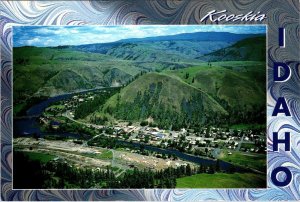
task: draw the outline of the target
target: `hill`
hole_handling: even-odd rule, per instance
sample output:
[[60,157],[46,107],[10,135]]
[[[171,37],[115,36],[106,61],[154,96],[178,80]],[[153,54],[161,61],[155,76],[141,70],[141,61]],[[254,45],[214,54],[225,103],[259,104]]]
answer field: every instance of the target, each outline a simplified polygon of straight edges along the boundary
[[156,41],[154,42],[138,42],[134,43],[128,42],[112,48],[108,50],[106,54],[112,56],[123,59],[128,60],[140,61],[145,62],[183,62],[187,63],[196,62],[201,62],[201,60],[196,58],[201,55],[206,54],[211,52],[228,46],[233,44],[229,42],[217,41],[212,42],[210,41]]
[[197,59],[202,59],[200,60],[211,61],[243,61],[241,60],[248,61],[266,61],[266,38],[263,36],[259,36],[257,37],[253,37],[244,39],[240,41],[239,41],[232,45],[204,55],[205,56],[197,57]]
[[255,36],[257,36],[257,34],[238,34],[226,32],[196,32],[192,33],[184,33],[172,35],[158,36],[153,37],[137,38],[131,38],[118,41],[119,42],[131,42],[129,43],[136,42],[146,42],[167,41],[219,41],[234,42],[247,38]]
[[208,41],[180,40],[174,41],[170,39],[165,41],[133,41],[129,41],[99,44],[82,45],[78,46],[69,46],[63,47],[63,49],[94,53],[99,53],[107,55],[126,60],[130,60],[142,62],[189,62],[187,63],[195,62],[199,62],[200,60],[195,58],[197,57],[217,50],[228,46],[232,45],[232,41]]
[[205,64],[178,70],[173,70],[163,71],[164,74],[176,77],[200,90],[201,90],[209,95],[219,103],[230,115],[227,122],[244,121],[258,123],[265,123],[265,118],[266,88],[265,89],[266,81],[266,75],[265,64],[264,62],[250,61],[228,61],[226,62],[213,62],[209,65]]
[[179,79],[158,73],[148,73],[141,76],[124,88],[118,93],[109,99],[103,107],[103,112],[113,115],[116,119],[139,120],[141,121],[151,117],[158,126],[166,128],[172,125],[177,127],[186,126],[190,124],[193,125],[204,123],[213,122],[227,114],[223,107],[208,95],[202,91],[188,84],[183,82]]
[[[140,74],[141,72],[158,71],[171,68],[181,69],[198,63],[186,59],[185,62],[176,62],[176,58],[184,58],[179,55],[166,57],[161,53],[163,61],[156,59],[150,60],[146,57],[140,61],[116,58],[118,57],[97,53],[93,53],[74,50],[67,46],[53,48],[43,47],[33,47],[28,46],[13,48],[13,61],[14,67],[13,80],[14,106],[22,111],[25,102],[32,102],[29,100],[46,96],[54,96],[60,94],[98,87],[121,86],[126,84],[134,79],[136,75]],[[145,56],[146,54],[141,53],[141,58]],[[172,62],[170,58],[174,59]]]
[[79,52],[62,49],[27,47],[22,47],[20,48],[14,48],[14,99],[16,101],[25,99],[34,95],[39,96],[43,95],[50,96],[82,89],[94,88],[100,86],[104,86],[123,85],[131,79],[142,70],[130,61],[122,61],[110,56],[100,54]]
[[199,62],[200,58],[198,57],[229,46],[238,41],[243,39],[261,35],[251,34],[236,34],[225,32],[198,32],[194,33],[188,33],[172,35],[141,38],[136,38],[126,39],[110,43],[96,44],[91,44],[76,46],[72,46],[66,47],[72,50],[99,53],[114,56],[121,59],[138,61],[149,62],[159,61],[162,62]]
[[265,75],[265,63],[252,61],[239,61],[233,62],[219,62],[211,63],[211,67],[205,64],[178,70],[172,70],[164,71],[165,74],[175,76],[179,78],[183,81],[205,92],[220,101],[224,100],[229,106],[241,108],[251,108],[256,105],[261,106],[265,104],[265,84],[266,80]]

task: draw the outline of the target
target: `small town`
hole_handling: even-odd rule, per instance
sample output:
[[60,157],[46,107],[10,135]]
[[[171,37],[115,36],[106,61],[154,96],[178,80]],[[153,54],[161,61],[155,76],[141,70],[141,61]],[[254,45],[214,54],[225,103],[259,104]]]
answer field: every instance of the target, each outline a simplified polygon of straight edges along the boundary
[[[59,116],[63,116],[76,123],[84,125],[85,127],[95,129],[95,136],[103,135],[109,138],[114,138],[130,142],[142,143],[162,148],[174,148],[186,153],[215,158],[220,154],[220,149],[224,149],[227,151],[227,155],[231,155],[232,151],[236,151],[258,153],[262,153],[266,152],[265,134],[264,130],[259,132],[251,130],[231,129],[212,127],[203,127],[197,132],[193,129],[182,128],[180,131],[166,130],[161,129],[147,125],[143,122],[139,123],[134,123],[126,121],[118,121],[110,125],[99,125],[82,122],[74,119],[74,111],[79,104],[94,99],[94,93],[91,93],[74,95],[71,99],[62,101],[57,105],[50,106],[45,111],[44,115],[40,117],[40,122],[46,125],[50,125],[55,130],[59,129],[59,123],[55,117]],[[152,123],[151,116],[147,121],[148,123]],[[104,94],[107,91],[103,91]]]

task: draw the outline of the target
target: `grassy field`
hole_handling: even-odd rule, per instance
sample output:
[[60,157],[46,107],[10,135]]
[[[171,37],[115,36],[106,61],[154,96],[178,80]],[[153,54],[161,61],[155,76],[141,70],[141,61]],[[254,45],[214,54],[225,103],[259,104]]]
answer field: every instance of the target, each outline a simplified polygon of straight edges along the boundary
[[113,154],[112,151],[106,151],[102,153],[101,153],[99,157],[99,158],[104,159],[112,159],[113,158]]
[[262,188],[266,187],[266,180],[265,176],[257,174],[247,173],[242,174],[240,173],[229,174],[221,173],[218,173],[214,174],[199,174],[191,176],[185,177],[184,177],[177,179],[177,183],[176,188]]
[[228,155],[226,151],[225,151],[220,154],[219,159],[238,165],[251,168],[264,172],[266,172],[266,155],[264,154],[259,154],[253,153],[255,154],[250,153],[234,152],[232,152],[232,155]]
[[31,160],[37,160],[43,163],[47,163],[49,161],[54,159],[55,157],[54,155],[42,153],[32,152],[24,152],[24,156],[25,155]]
[[[108,160],[112,159],[113,157],[112,151],[106,150],[108,151],[104,151],[100,154],[88,153],[80,153],[79,155],[88,157],[93,158],[99,159]],[[72,153],[79,154],[75,152],[74,152]]]

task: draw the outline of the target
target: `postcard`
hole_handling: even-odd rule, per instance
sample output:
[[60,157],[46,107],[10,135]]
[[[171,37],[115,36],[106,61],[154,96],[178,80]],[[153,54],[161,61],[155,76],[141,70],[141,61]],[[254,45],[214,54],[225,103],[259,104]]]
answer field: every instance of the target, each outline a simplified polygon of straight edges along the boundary
[[299,145],[299,89],[300,84],[299,39],[297,32],[299,25],[299,2],[290,0],[279,3],[254,1],[246,3],[241,1],[141,1],[137,2],[124,0],[107,2],[97,1],[2,1],[1,48],[2,52],[1,77],[1,95],[2,99],[1,116],[1,169],[1,198],[6,201],[16,200],[35,201],[40,200],[99,201],[103,200],[164,201],[180,200],[186,201],[223,200],[227,201],[270,200],[299,200],[299,174],[300,170]]

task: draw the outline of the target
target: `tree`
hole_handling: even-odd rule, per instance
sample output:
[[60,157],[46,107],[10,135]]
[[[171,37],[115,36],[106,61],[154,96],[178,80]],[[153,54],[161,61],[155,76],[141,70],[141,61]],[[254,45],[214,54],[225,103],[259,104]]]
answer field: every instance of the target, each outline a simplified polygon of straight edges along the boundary
[[188,79],[189,77],[189,73],[187,72],[185,76],[185,79]]
[[209,167],[208,174],[214,174],[215,172],[214,166],[212,165],[210,166]]
[[210,135],[210,127],[208,126],[206,130],[205,138],[206,137],[207,139]]
[[217,159],[216,164],[216,170],[215,168],[216,172],[218,172],[220,171],[220,163],[219,159]]
[[230,173],[234,173],[236,169],[235,170],[235,166],[231,164],[229,167],[228,172]]
[[206,146],[205,150],[206,156],[208,153],[208,148]]
[[145,147],[142,143],[140,146],[140,151],[143,152],[145,148]]
[[148,143],[150,138],[149,136],[145,136],[145,143]]
[[144,126],[148,125],[148,121],[143,121],[139,124],[142,126]]
[[191,164],[187,164],[186,169],[186,175],[191,176],[192,175],[192,171],[190,165]]

